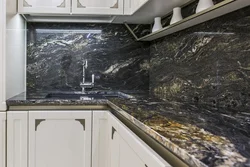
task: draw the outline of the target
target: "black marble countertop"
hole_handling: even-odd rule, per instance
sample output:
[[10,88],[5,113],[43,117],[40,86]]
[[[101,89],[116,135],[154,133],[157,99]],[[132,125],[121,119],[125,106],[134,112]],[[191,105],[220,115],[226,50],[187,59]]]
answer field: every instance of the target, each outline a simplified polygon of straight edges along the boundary
[[107,98],[87,100],[65,99],[49,99],[45,98],[48,93],[36,93],[27,95],[24,93],[7,100],[7,106],[14,106],[59,105],[108,105],[116,111],[120,113],[149,135],[155,139],[171,151],[180,157],[192,167],[209,166],[250,166],[250,114],[248,110],[246,113],[238,113],[220,110],[220,112],[216,112],[216,109],[209,106],[198,105],[164,101],[147,95],[148,94],[135,93],[129,92],[128,98],[111,97]]

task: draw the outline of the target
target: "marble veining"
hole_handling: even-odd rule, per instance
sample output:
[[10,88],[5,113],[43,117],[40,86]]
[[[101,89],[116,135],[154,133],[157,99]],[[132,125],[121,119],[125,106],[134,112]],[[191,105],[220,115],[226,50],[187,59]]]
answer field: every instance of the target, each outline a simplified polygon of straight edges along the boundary
[[[205,130],[215,135],[225,138],[227,141],[221,146],[230,148],[232,143],[238,155],[235,162],[230,165],[226,163],[226,166],[240,166],[237,162],[247,158],[249,166],[250,152],[250,89],[249,84],[250,80],[250,61],[249,57],[250,53],[250,7],[245,8],[237,11],[182,31],[154,41],[151,43],[150,84],[150,90],[151,94],[167,102],[177,104],[173,110],[177,115],[176,119],[182,121],[179,123],[185,123],[185,119],[189,123]],[[217,154],[216,156],[202,159],[202,161],[210,166],[220,166],[220,161],[226,161],[223,157],[231,152],[229,151],[221,156],[217,149],[209,146],[209,150]],[[190,106],[185,108],[185,110],[178,113],[179,109],[185,106]],[[162,111],[167,110],[162,107]],[[167,114],[167,118],[172,117]]]
[[[242,146],[242,148],[249,142],[247,136],[237,131],[232,131],[231,129],[234,124],[236,118],[241,121],[248,117],[250,121],[250,115],[242,113],[235,115],[217,113],[213,113],[204,106],[197,106],[186,103],[169,102],[150,96],[146,93],[136,92],[126,92],[128,98],[111,98],[88,101],[73,99],[61,100],[63,99],[45,99],[47,93],[41,93],[29,94],[30,95],[22,94],[17,96],[7,101],[8,106],[55,106],[72,105],[76,106],[103,105],[107,105],[113,109],[113,112],[118,112],[160,143],[168,149],[177,155],[192,167],[219,166],[246,166],[250,164],[250,159],[242,155],[241,151],[237,144]],[[238,137],[237,143],[231,140],[234,135]],[[249,154],[249,150],[245,147],[244,150],[245,154]]]
[[88,68],[86,71],[86,79],[91,81],[91,74],[95,74],[95,85],[94,90],[148,90],[149,86],[149,43],[135,42],[132,35],[129,32],[124,25],[100,24],[81,24],[37,23],[28,23],[27,50],[27,91],[39,91],[59,90],[63,91],[80,90],[80,83],[82,79],[82,60],[84,59],[88,60]]

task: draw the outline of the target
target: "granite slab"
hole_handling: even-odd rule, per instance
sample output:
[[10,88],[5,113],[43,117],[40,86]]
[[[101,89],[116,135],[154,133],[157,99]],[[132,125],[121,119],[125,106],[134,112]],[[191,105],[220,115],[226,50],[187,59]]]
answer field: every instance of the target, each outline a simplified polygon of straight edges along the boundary
[[[62,100],[58,99],[46,99],[46,93],[32,94],[27,95],[24,93],[7,100],[7,106],[32,106],[51,105],[55,106],[70,105],[74,106],[95,105],[107,105],[124,116],[147,134],[178,156],[188,164],[193,167],[214,166],[250,166],[250,151],[249,147],[250,141],[249,131],[246,127],[250,127],[250,116],[246,113],[232,114],[230,115],[228,111],[224,113],[226,114],[213,112],[209,106],[197,106],[190,104],[176,103],[165,101],[144,94],[138,93],[130,93],[129,98],[111,98],[87,100],[66,99]],[[246,128],[237,127],[237,122],[240,122]]]

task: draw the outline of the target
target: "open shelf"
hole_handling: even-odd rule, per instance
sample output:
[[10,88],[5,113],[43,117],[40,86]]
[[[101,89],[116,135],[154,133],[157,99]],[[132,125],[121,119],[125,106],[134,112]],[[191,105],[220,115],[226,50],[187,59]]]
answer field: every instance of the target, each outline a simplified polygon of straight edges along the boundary
[[125,23],[126,26],[136,39],[138,41],[151,41],[182,30],[191,27],[209,20],[213,19],[231,12],[250,5],[250,0],[225,0],[217,4],[212,7],[198,13],[192,15],[174,24],[168,26],[162,29],[150,34],[140,38],[137,37],[129,26],[129,25]]

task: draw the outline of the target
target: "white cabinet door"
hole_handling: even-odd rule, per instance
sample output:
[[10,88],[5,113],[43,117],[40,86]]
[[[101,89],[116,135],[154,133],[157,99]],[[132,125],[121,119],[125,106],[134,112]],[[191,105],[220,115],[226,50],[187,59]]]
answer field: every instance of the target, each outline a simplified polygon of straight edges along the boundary
[[5,65],[6,61],[5,63],[6,58],[5,60],[6,51],[5,53],[6,48],[5,44],[6,38],[6,2],[5,0],[1,0],[0,3],[0,39],[0,111],[5,111],[6,109],[5,97],[6,95],[6,89],[5,85],[6,79],[5,73],[6,73]]
[[89,167],[91,166],[91,123],[92,111],[30,111],[29,114],[29,166],[32,167]]
[[5,136],[6,132],[6,112],[0,112],[0,167],[5,167],[5,159],[6,155],[5,157],[6,149],[5,149],[6,147],[6,134]]
[[28,111],[8,111],[7,114],[7,163],[7,167],[28,167],[28,116]]
[[72,0],[72,13],[75,14],[85,14],[102,15],[123,15],[123,0]]
[[24,14],[43,14],[41,13],[48,14],[70,14],[71,4],[71,0],[18,0],[18,12]]
[[150,0],[124,0],[124,15],[132,15],[137,11],[149,1]]
[[108,132],[108,111],[100,111],[97,110],[93,111],[93,129],[92,148],[92,167],[109,167],[107,159],[108,159],[108,152],[107,152],[109,148],[108,142],[108,138],[109,136],[107,132]]
[[[111,134],[111,138],[110,142],[111,146],[110,159],[111,163],[110,167],[125,167],[129,166],[138,167],[172,167],[164,160],[154,151],[145,143],[121,122],[115,117],[111,114],[110,114],[109,118]],[[114,163],[115,161],[115,164],[111,164]]]

